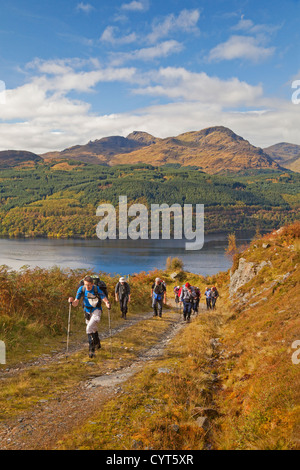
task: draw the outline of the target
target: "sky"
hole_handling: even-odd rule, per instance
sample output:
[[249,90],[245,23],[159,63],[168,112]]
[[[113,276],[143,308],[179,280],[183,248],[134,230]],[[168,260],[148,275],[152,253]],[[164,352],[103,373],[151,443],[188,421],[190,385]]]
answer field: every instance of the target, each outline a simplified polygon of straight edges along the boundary
[[0,150],[14,149],[31,151],[40,154],[114,135],[126,136],[133,131],[144,131],[161,138],[220,125],[228,127],[255,145],[263,148],[281,142],[300,144],[300,0],[183,0],[91,0],[87,1],[69,0],[14,0],[6,1],[0,0]]

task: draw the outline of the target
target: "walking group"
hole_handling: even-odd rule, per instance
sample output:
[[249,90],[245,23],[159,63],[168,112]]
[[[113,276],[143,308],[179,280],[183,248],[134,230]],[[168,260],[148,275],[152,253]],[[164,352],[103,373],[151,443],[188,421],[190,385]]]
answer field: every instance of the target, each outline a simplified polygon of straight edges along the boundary
[[[175,300],[176,303],[183,303],[183,316],[184,320],[189,322],[192,312],[195,314],[198,314],[198,310],[201,297],[201,293],[199,287],[192,286],[187,282],[183,287],[177,286],[174,288]],[[219,295],[217,288],[215,286],[211,288],[206,286],[204,295],[206,300],[206,304],[207,310],[215,310],[216,306],[216,302]]]
[[206,287],[205,292],[206,304],[207,310],[211,310],[209,309],[215,310],[216,306],[216,302],[218,297],[219,297],[219,294],[216,287]]
[[[79,284],[77,289],[76,298],[69,297],[68,301],[70,306],[77,307],[81,299],[82,301],[86,324],[86,333],[88,337],[89,347],[89,357],[95,357],[95,350],[101,348],[101,344],[98,331],[98,328],[102,313],[102,301],[104,302],[109,312],[109,325],[111,305],[108,299],[108,291],[105,282],[100,280],[99,276],[86,276]],[[192,286],[187,282],[183,287],[177,286],[174,288],[175,298],[175,302],[183,305],[183,317],[184,321],[190,322],[192,312],[197,314],[201,297],[201,293],[199,287]],[[166,285],[165,281],[157,277],[151,287],[151,296],[153,312],[153,317],[162,317],[163,305],[166,304]],[[125,321],[128,310],[128,305],[131,300],[131,292],[129,283],[122,276],[115,287],[115,299],[120,305],[121,316]],[[206,288],[205,293],[207,309],[215,309],[217,299],[219,295],[217,290],[214,286],[213,288]],[[68,326],[68,338],[69,336],[69,324]]]
[[178,303],[182,303],[183,307],[183,320],[189,322],[192,312],[197,314],[201,297],[201,293],[199,287],[191,286],[191,284],[187,282],[183,287],[177,286],[174,289],[175,297],[175,301],[178,305]]

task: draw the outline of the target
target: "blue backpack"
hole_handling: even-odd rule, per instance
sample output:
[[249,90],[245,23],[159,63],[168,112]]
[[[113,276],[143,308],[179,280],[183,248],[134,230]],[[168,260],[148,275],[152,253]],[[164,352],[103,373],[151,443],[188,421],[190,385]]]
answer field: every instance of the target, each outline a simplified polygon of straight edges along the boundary
[[[153,293],[153,297],[154,299],[159,301],[162,300],[164,291],[163,290],[163,289],[160,284],[160,286],[156,286],[154,289]],[[155,291],[158,290],[158,292]]]

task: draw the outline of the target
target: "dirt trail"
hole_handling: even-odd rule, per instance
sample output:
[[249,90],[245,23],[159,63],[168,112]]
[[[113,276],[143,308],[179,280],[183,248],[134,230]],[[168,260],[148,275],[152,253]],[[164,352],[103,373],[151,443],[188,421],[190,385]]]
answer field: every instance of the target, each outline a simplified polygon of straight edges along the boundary
[[[35,359],[29,362],[17,364],[12,367],[5,369],[0,370],[0,379],[5,377],[14,376],[18,373],[23,371],[32,367],[36,367],[58,362],[66,357],[66,350],[65,348],[55,353],[50,355],[46,354]],[[112,336],[122,331],[140,321],[150,318],[153,314],[153,312],[147,312],[147,313],[130,317],[124,322],[119,324],[116,327],[112,328]],[[75,353],[87,348],[87,340],[85,335],[83,339],[78,342],[74,343],[71,341],[69,349],[69,354]],[[109,337],[109,330],[99,333],[100,340],[103,340]]]
[[[98,411],[102,404],[120,391],[120,384],[143,369],[146,363],[161,356],[167,344],[185,325],[180,314],[176,312],[171,321],[169,329],[157,343],[146,351],[134,362],[128,367],[90,379],[80,384],[72,390],[55,399],[41,401],[36,408],[9,422],[0,423],[0,450],[9,450],[54,449],[59,439],[77,426],[86,421],[94,412]],[[132,325],[134,321],[129,321],[113,330],[113,335]],[[140,321],[150,316],[149,312],[135,321]],[[54,358],[50,358],[52,362],[60,359],[61,353]]]

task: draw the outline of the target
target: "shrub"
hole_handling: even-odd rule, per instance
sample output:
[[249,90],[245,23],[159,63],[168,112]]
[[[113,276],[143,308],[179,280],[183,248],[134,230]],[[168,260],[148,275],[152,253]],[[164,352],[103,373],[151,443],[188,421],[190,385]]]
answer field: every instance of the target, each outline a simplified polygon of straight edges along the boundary
[[176,271],[177,270],[182,271],[183,269],[183,262],[180,258],[176,257],[172,258],[173,257],[168,257],[166,263],[166,269],[168,270],[172,270]]

